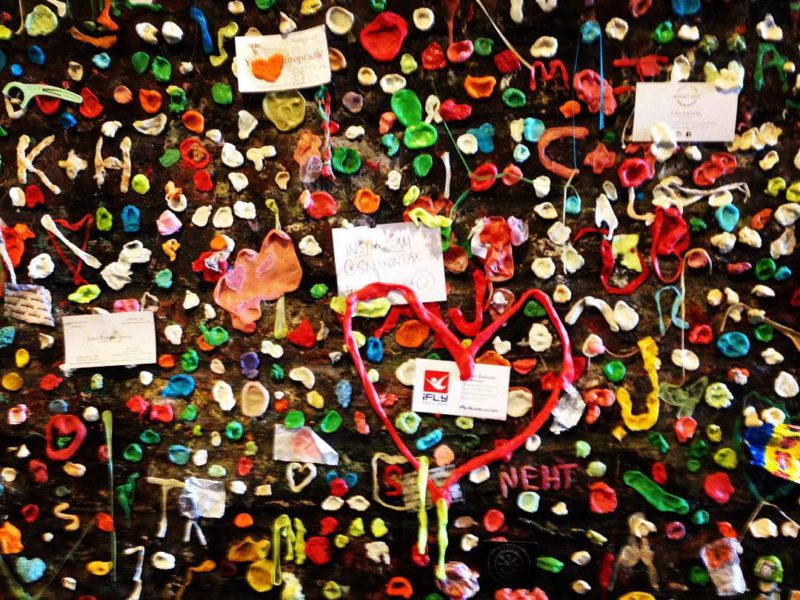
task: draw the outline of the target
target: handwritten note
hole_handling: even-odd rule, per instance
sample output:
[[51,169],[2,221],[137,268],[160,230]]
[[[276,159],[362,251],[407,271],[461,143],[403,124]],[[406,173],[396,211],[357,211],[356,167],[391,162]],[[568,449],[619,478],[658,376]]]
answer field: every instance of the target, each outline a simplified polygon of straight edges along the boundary
[[64,342],[65,346],[65,366],[70,369],[112,366],[124,366],[155,363],[157,358],[156,351],[156,339],[153,312],[149,311],[67,316],[63,317]]
[[324,24],[310,29],[294,32],[287,35],[249,36],[235,37],[237,76],[240,92],[268,92],[299,89],[318,86],[330,82],[331,74],[327,42]]
[[[417,226],[412,223],[392,223],[378,226],[374,228],[362,227],[347,229],[333,229],[333,240],[338,289],[340,295],[346,295],[374,282],[393,283],[407,286],[414,290],[421,302],[440,302],[446,300],[446,291],[440,230]],[[406,304],[398,294],[392,294],[389,299],[396,304]]]

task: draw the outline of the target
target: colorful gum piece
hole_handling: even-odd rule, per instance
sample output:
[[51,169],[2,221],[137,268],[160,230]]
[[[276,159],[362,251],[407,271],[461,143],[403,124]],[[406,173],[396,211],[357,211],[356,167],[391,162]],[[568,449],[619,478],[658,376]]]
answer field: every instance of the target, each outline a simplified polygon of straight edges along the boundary
[[633,470],[629,470],[624,473],[623,480],[626,484],[637,492],[653,507],[662,512],[675,512],[682,515],[688,514],[690,511],[689,503],[684,499],[667,492],[659,485],[651,479],[639,471]]

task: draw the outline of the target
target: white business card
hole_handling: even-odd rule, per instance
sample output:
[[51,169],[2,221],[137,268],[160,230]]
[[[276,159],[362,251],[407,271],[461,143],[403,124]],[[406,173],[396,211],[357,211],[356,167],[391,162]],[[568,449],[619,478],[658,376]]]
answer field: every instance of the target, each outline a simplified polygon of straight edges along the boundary
[[94,367],[139,365],[156,363],[157,358],[155,325],[152,311],[139,311],[102,314],[91,314],[62,317],[63,325],[65,352],[65,368],[72,369]]
[[720,92],[713,84],[701,82],[639,82],[636,86],[636,93],[632,140],[638,142],[651,142],[651,126],[658,122],[665,122],[676,133],[678,143],[711,142],[728,142],[733,140],[736,126],[738,99],[738,94]]
[[[412,223],[391,223],[374,227],[338,228],[332,231],[338,294],[343,296],[358,290],[367,285],[376,282],[400,284],[411,288],[422,302],[443,302],[447,298],[440,228],[417,227]],[[396,304],[406,304],[399,294],[390,294],[389,299]]]
[[326,35],[324,25],[293,32],[287,35],[241,36],[235,38],[237,77],[240,92],[268,92],[300,89],[317,86],[330,82],[331,72]]
[[458,365],[453,361],[417,359],[412,400],[412,410],[416,412],[429,413],[497,420],[506,420],[510,374],[510,367],[497,365],[476,364],[472,378],[462,382]]

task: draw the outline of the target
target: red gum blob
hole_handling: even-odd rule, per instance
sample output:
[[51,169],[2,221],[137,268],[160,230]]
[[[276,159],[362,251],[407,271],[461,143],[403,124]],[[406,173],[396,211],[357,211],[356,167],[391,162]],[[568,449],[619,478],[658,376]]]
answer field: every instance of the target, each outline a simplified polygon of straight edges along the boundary
[[444,50],[442,48],[437,42],[432,42],[422,53],[422,65],[425,70],[430,71],[443,69],[446,65]]
[[25,204],[27,208],[32,208],[45,202],[44,195],[39,187],[35,185],[30,185],[25,188]]
[[439,113],[443,120],[450,122],[451,121],[460,121],[469,118],[472,113],[472,107],[467,104],[458,104],[452,99],[447,99],[440,105]]
[[493,59],[496,67],[502,74],[509,74],[519,69],[521,64],[517,56],[510,50],[507,49],[495,55]]
[[297,328],[288,333],[287,338],[290,342],[300,347],[307,348],[313,348],[316,342],[316,334],[311,324],[307,319],[303,319]]
[[97,118],[103,111],[103,106],[99,101],[98,97],[88,88],[83,88],[80,93],[80,94],[83,99],[79,109],[80,114],[86,118],[91,119]]
[[162,405],[151,405],[149,417],[151,421],[163,422],[164,423],[171,423],[174,419],[174,412],[172,406],[168,404],[164,404]]
[[474,170],[470,178],[472,191],[476,192],[480,192],[488,190],[494,185],[498,171],[497,166],[490,162],[486,162]]
[[57,389],[63,381],[63,379],[53,374],[46,374],[42,379],[40,383],[40,389],[47,391],[51,391]]
[[704,490],[707,496],[720,504],[725,504],[729,501],[735,490],[727,473],[723,472],[717,472],[707,476],[704,483]]
[[193,177],[193,179],[196,189],[200,192],[210,192],[214,187],[213,180],[210,174],[206,171],[202,170],[196,172]]
[[638,18],[642,16],[650,9],[652,4],[652,0],[629,0],[629,8],[631,13],[633,17]]
[[473,43],[469,40],[454,42],[454,43],[448,46],[447,53],[447,59],[452,63],[462,63],[468,60],[472,56],[474,49]]
[[677,439],[681,444],[685,443],[693,437],[697,428],[697,424],[696,420],[688,416],[678,418],[674,425],[674,431]]
[[499,531],[503,526],[505,522],[505,517],[504,513],[496,509],[489,509],[485,514],[483,518],[483,524],[486,531],[492,533]]
[[503,170],[503,174],[501,180],[504,185],[508,186],[512,186],[518,183],[521,179],[523,175],[522,170],[517,166],[512,164],[508,164]]
[[668,476],[667,472],[666,467],[663,462],[655,462],[652,466],[651,470],[651,474],[653,479],[657,483],[662,486],[666,484],[668,480]]
[[594,150],[587,154],[583,162],[584,166],[589,166],[595,175],[600,175],[606,170],[614,166],[616,159],[616,153],[610,150],[602,143],[599,141]]
[[[56,461],[65,461],[70,459],[79,450],[87,436],[87,430],[81,419],[74,415],[65,414],[52,416],[46,427],[45,435],[46,439],[46,452],[48,459]],[[72,441],[66,446],[62,448],[57,448],[55,444],[58,437],[64,436],[72,436]]]
[[713,332],[710,326],[706,324],[696,324],[691,330],[688,337],[690,343],[698,345],[709,345],[713,340]]
[[408,25],[405,19],[396,13],[386,11],[381,13],[371,22],[364,27],[360,34],[360,42],[369,55],[378,62],[387,62],[393,60],[400,51],[408,32]]
[[323,565],[331,561],[332,551],[330,542],[327,538],[319,536],[313,536],[306,541],[306,553],[310,561],[317,565]]
[[37,106],[42,113],[49,116],[55,114],[60,108],[60,99],[46,96],[36,96],[35,99]]
[[[597,114],[600,110],[600,75],[596,72],[588,69],[577,72],[573,79],[573,86],[578,99],[585,103],[590,113]],[[603,113],[607,116],[613,115],[617,108],[617,103],[613,93],[613,89],[611,85],[607,80],[603,79]]]
[[300,197],[303,208],[308,215],[315,219],[321,219],[333,216],[338,212],[338,202],[328,192],[320,191],[309,193],[305,190]]
[[634,188],[638,187],[653,176],[654,170],[643,158],[626,158],[620,165],[618,169],[618,177],[623,188]]
[[614,512],[617,507],[617,496],[615,490],[603,482],[595,482],[589,486],[590,491],[589,498],[590,509],[593,513],[600,514],[606,514]]
[[184,140],[179,146],[179,150],[181,154],[184,165],[192,169],[200,170],[206,167],[209,163],[211,159],[211,155],[206,149],[198,138],[191,137]]

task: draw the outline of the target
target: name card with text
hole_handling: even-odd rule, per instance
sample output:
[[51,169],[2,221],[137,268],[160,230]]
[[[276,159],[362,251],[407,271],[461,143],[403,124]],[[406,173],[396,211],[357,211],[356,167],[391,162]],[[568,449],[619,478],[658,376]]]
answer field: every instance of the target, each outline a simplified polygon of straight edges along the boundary
[[69,369],[114,366],[125,366],[155,363],[157,359],[156,346],[156,337],[153,312],[148,311],[101,314],[94,314],[70,316],[63,317],[65,356],[64,364]]
[[318,86],[331,81],[331,70],[324,24],[310,29],[293,32],[287,35],[245,36],[236,37],[235,41],[237,76],[240,92],[269,92],[300,89]]
[[439,414],[497,420],[506,420],[510,374],[510,367],[498,365],[476,364],[471,379],[462,382],[458,365],[453,361],[417,359],[412,400],[412,410],[416,412]]
[[657,122],[664,122],[673,130],[679,143],[712,142],[728,142],[734,139],[739,94],[719,92],[713,84],[701,82],[638,82],[636,88],[636,93],[632,140],[638,142],[651,142],[650,128]]

